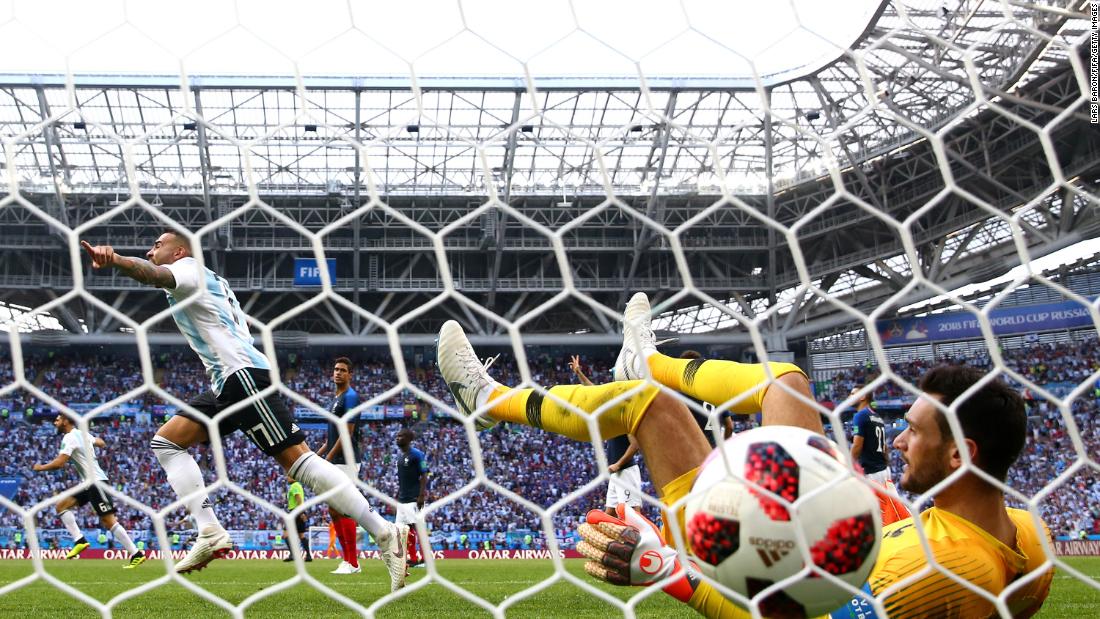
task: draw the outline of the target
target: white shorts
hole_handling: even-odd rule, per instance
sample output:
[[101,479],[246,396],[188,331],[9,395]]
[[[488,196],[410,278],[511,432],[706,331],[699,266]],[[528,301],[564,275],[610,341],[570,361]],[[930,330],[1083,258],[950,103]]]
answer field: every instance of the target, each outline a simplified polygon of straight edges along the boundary
[[417,513],[419,512],[416,501],[408,503],[400,503],[396,512],[396,518],[395,522],[399,525],[404,524],[411,525],[415,522]]
[[641,477],[639,465],[633,465],[610,475],[605,503],[606,507],[613,507],[619,503],[624,503],[634,507],[642,506],[641,493]]
[[874,473],[866,473],[865,476],[869,479],[884,485],[891,480],[891,472],[889,467],[888,467]]
[[337,464],[335,465],[351,479],[354,481],[359,481],[359,474],[361,467],[361,463],[353,463],[349,464],[345,463],[346,464]]

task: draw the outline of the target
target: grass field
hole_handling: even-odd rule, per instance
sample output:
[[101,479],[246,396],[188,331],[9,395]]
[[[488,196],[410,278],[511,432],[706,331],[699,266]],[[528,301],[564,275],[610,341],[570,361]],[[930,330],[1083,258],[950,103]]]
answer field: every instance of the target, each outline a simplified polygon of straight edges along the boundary
[[[543,560],[439,561],[440,575],[496,605],[554,574],[551,564]],[[102,602],[137,585],[157,579],[165,573],[163,563],[149,563],[136,570],[121,570],[122,562],[99,560],[45,562],[47,572]],[[295,576],[293,566],[276,561],[242,561],[220,561],[189,579],[235,605],[262,589]],[[509,607],[508,617],[607,617],[622,616],[613,606],[562,580]],[[228,613],[177,584],[171,582],[119,604],[113,611],[116,617],[223,617]],[[0,617],[96,617],[99,613],[47,583],[39,581],[0,597]],[[487,612],[439,584],[433,582],[385,606],[377,614],[384,618],[417,617],[455,618],[488,616]],[[308,585],[299,583],[254,603],[245,613],[252,617],[339,617],[356,615]],[[362,574],[339,577],[328,573],[337,563],[327,560],[308,564],[309,574],[337,592],[367,607],[388,592],[388,579],[380,562],[365,562]],[[1061,572],[1039,617],[1083,619],[1100,616],[1100,592]],[[659,593],[637,605],[638,617],[696,617],[690,609]],[[33,573],[30,561],[0,561],[0,587]],[[1066,561],[1095,580],[1100,580],[1100,558],[1071,558]],[[566,560],[567,569],[587,582],[596,582],[584,575],[580,560]],[[634,590],[603,586],[603,590],[620,599],[626,599]],[[426,570],[412,570],[411,585],[425,578]]]

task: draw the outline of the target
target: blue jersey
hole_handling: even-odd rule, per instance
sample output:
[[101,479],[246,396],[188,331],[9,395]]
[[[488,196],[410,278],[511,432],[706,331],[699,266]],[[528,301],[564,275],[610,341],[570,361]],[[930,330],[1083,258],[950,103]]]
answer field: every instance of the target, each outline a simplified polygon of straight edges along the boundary
[[425,454],[420,450],[411,446],[408,451],[400,455],[398,461],[398,471],[399,483],[398,502],[403,503],[409,503],[416,502],[420,496],[421,486],[421,475],[429,472],[427,460]]
[[859,462],[865,473],[875,473],[885,469],[887,465],[886,454],[886,437],[883,420],[871,408],[864,408],[857,412],[853,419],[853,435],[863,437],[863,445],[859,457]]
[[691,407],[688,407],[700,429],[704,434],[708,442],[712,448],[716,447],[715,433],[714,429],[717,425],[719,437],[724,437],[724,424],[726,419],[733,415],[727,410],[715,415],[716,406],[705,401],[693,399],[706,413],[701,413]]
[[[630,444],[628,436],[624,434],[608,440],[605,444],[607,455],[608,465],[614,464],[620,460],[626,452]],[[622,468],[624,469],[637,464],[637,455],[635,454]]]
[[[334,416],[342,418],[348,411],[354,409],[360,402],[358,394],[354,389],[349,387],[341,396],[334,399],[329,410]],[[344,451],[340,441],[339,426],[334,423],[328,423],[327,445],[337,450],[331,461],[336,464],[346,464]],[[353,428],[351,436],[355,464],[362,460],[361,415],[357,414],[341,423],[352,424]]]

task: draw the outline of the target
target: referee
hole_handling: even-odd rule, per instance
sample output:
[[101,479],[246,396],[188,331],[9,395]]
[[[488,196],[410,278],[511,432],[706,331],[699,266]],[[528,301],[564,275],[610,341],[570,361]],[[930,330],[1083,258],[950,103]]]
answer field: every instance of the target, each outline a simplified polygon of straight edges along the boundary
[[[296,516],[295,525],[302,550],[304,551],[304,561],[311,562],[312,558],[310,552],[308,536],[308,525],[303,511]],[[302,485],[292,477],[288,476],[287,503],[287,507],[288,511],[292,511],[304,502],[304,491]],[[293,561],[292,554],[282,561],[289,562]],[[292,548],[289,542],[289,533],[287,539],[287,545],[292,553]]]

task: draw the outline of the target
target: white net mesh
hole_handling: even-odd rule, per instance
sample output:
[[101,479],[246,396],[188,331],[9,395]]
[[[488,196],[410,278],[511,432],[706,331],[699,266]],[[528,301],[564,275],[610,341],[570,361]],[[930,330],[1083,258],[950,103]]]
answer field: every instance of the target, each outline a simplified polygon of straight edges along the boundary
[[[458,319],[484,354],[504,353],[491,372],[506,384],[546,387],[571,380],[564,359],[577,351],[595,382],[610,379],[623,303],[634,290],[651,293],[658,332],[727,358],[797,360],[807,367],[834,437],[843,444],[850,388],[869,385],[899,410],[913,401],[920,373],[933,360],[965,358],[1027,391],[1034,428],[1023,461],[1009,476],[1006,496],[1065,535],[1092,528],[1100,490],[1095,427],[1100,286],[1095,260],[1033,269],[1034,259],[1097,236],[1098,134],[1089,122],[1090,4],[908,0],[837,7],[798,1],[773,8],[664,3],[542,6],[526,18],[512,7],[477,3],[370,10],[329,3],[299,14],[292,3],[211,3],[166,13],[133,3],[94,7],[11,2],[0,5],[0,128],[5,186],[0,192],[0,319],[9,336],[0,374],[6,444],[44,446],[7,455],[0,477],[25,480],[12,498],[1,498],[0,536],[24,535],[31,566],[0,585],[0,601],[44,582],[106,617],[141,596],[174,583],[235,616],[268,611],[265,600],[305,586],[358,613],[370,614],[421,592],[443,590],[493,614],[551,612],[535,604],[562,582],[627,615],[650,608],[657,590],[617,592],[598,586],[562,558],[586,509],[602,505],[608,462],[600,443],[572,443],[526,427],[479,434],[456,407],[434,369],[434,336],[443,320]],[[120,254],[142,255],[162,229],[174,229],[206,250],[203,263],[228,279],[275,369],[273,390],[314,423],[339,421],[325,408],[329,358],[355,350],[362,405],[350,414],[377,416],[358,485],[374,506],[396,508],[390,416],[413,424],[433,450],[432,501],[416,522],[421,539],[439,548],[546,552],[532,578],[507,581],[508,595],[494,599],[429,553],[425,574],[396,595],[337,587],[298,563],[241,595],[169,572],[103,598],[92,581],[54,576],[47,551],[62,536],[51,507],[89,486],[27,475],[27,467],[57,439],[32,422],[59,412],[113,445],[103,457],[121,520],[147,548],[186,550],[193,529],[146,446],[154,428],[204,384],[201,369],[184,349],[160,297],[118,273],[90,272],[78,242],[113,245]],[[212,444],[198,455],[218,511],[230,515],[239,548],[269,548],[290,524],[277,467],[238,435],[219,437],[211,422]],[[940,337],[904,320],[900,338],[888,323],[921,303],[927,325],[939,311],[962,311],[972,325]],[[1004,310],[1046,303],[1074,319],[1013,330]],[[1087,591],[1099,589],[1095,573],[1061,559],[1047,543],[1048,560]],[[994,596],[963,583],[1008,617],[1007,598],[1027,580]],[[988,281],[1018,262],[1022,268],[977,293],[959,287]],[[310,528],[312,550],[328,544],[328,530]],[[651,516],[659,503],[647,478],[642,487]],[[54,28],[57,10],[81,28]]]

